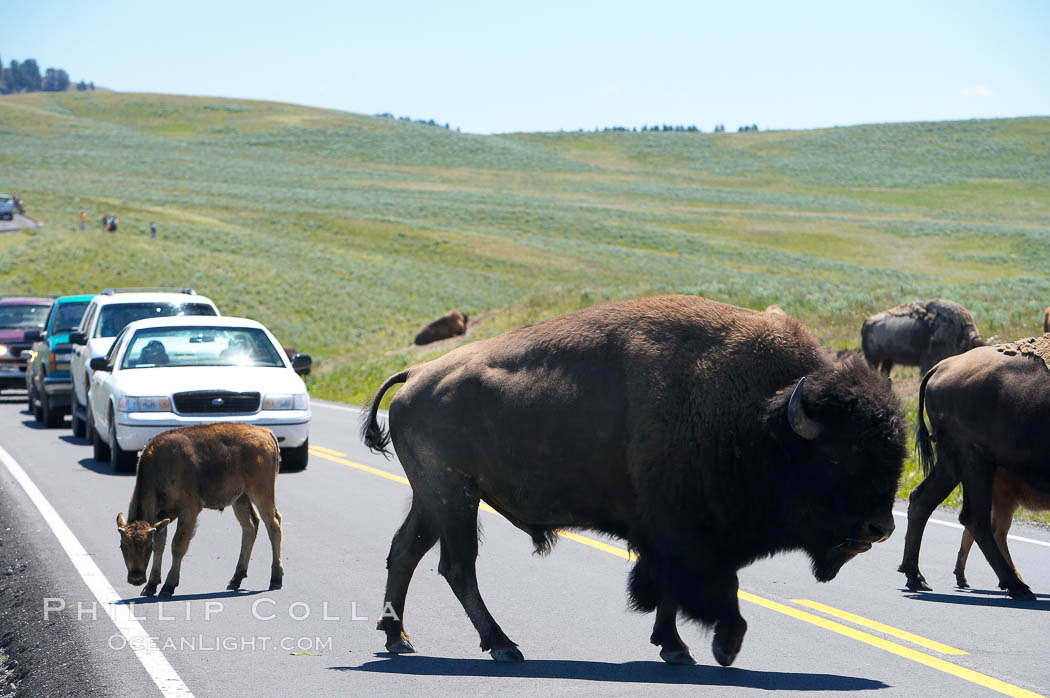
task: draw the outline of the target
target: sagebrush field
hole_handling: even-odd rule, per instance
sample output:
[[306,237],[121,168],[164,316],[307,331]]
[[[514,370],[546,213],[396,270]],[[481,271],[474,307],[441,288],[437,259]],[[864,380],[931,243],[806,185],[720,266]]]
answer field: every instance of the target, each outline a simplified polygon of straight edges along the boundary
[[[417,326],[455,307],[479,319],[468,340],[602,301],[665,292],[694,293],[753,308],[779,303],[832,348],[857,347],[863,317],[904,301],[943,295],[970,307],[984,336],[1011,339],[1036,334],[1050,294],[1050,118],[875,125],[815,130],[711,134],[668,132],[577,132],[480,136],[384,118],[265,102],[121,93],[34,94],[0,98],[0,191],[19,193],[43,228],[0,236],[0,293],[87,293],[107,286],[190,285],[213,298],[224,313],[254,317],[316,360],[310,391],[320,397],[359,402],[387,375],[430,354],[409,347]],[[120,217],[118,233],[103,233],[97,220],[105,213]],[[80,210],[89,213],[88,231],[75,230]],[[149,222],[158,223],[158,240],[149,239]],[[902,374],[906,386],[915,386],[914,370]]]

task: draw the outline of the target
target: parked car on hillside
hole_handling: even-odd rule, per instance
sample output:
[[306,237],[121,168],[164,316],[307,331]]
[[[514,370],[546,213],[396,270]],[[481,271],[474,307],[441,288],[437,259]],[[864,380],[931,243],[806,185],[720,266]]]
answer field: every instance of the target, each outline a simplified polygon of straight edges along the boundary
[[309,367],[310,357],[299,353],[290,360],[272,334],[262,324],[248,319],[225,317],[171,317],[135,321],[127,326],[116,339],[106,355],[91,359],[90,420],[95,426],[93,433],[94,458],[99,461],[109,460],[117,473],[134,471],[137,454],[153,436],[176,427],[209,422],[241,422],[267,427],[273,431],[281,448],[281,470],[301,470],[307,466],[311,415],[308,392],[297,372]]
[[15,202],[14,197],[8,194],[0,194],[0,219],[13,220],[15,212]]
[[24,340],[32,345],[28,359],[25,379],[28,397],[28,405],[36,420],[51,428],[62,426],[64,414],[69,414],[71,397],[70,361],[72,350],[69,340],[69,333],[77,329],[92,295],[63,296],[55,300],[43,329],[25,331]]
[[70,371],[73,385],[71,405],[72,428],[73,434],[91,440],[93,427],[87,407],[90,382],[90,359],[106,355],[118,333],[129,323],[140,319],[183,315],[204,316],[215,316],[219,314],[213,302],[190,289],[163,292],[155,291],[146,292],[142,289],[107,289],[92,298],[77,330],[70,334],[70,342],[73,346]]
[[54,302],[54,298],[29,298],[7,297],[0,300],[0,390],[15,389],[23,389],[26,385],[26,367],[31,343],[25,340],[25,333],[29,330],[41,330],[44,326],[51,308]]

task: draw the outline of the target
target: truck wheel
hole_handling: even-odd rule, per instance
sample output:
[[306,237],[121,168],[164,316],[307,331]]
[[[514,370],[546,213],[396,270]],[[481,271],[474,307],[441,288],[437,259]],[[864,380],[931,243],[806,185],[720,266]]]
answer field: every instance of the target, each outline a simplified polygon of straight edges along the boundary
[[64,419],[64,413],[62,409],[51,406],[49,398],[46,392],[41,394],[40,399],[40,410],[41,416],[38,421],[42,421],[47,428],[57,428],[62,426]]
[[110,448],[101,438],[97,431],[92,428],[92,421],[90,415],[87,421],[88,429],[93,448],[93,457],[95,461],[100,463],[109,461],[111,456],[110,452]]
[[28,403],[30,411],[33,415],[36,422],[41,423],[44,421],[44,417],[42,407],[37,401],[37,397],[34,390],[30,388],[28,396]]
[[280,467],[281,471],[299,471],[303,470],[307,467],[309,454],[309,440],[307,439],[301,447],[281,449],[281,462]]

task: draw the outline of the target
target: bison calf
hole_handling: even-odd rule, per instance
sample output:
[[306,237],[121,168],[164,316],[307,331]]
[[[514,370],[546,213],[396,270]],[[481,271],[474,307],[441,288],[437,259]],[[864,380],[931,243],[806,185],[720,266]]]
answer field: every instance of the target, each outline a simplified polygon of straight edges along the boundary
[[172,565],[159,595],[171,596],[179,583],[181,566],[201,510],[205,508],[221,510],[231,505],[242,528],[241,549],[234,575],[226,588],[237,590],[245,576],[261,517],[268,533],[272,549],[270,590],[282,587],[281,541],[282,537],[281,516],[275,505],[275,483],[279,468],[279,450],[276,438],[267,428],[235,423],[218,423],[189,426],[161,433],[147,443],[139,458],[135,486],[128,510],[129,524],[121,513],[116,517],[121,549],[128,572],[127,582],[136,585],[146,582],[146,566],[154,555],[149,580],[140,594],[154,596],[160,581],[162,558],[167,539],[167,526],[173,518],[179,521],[172,545]]

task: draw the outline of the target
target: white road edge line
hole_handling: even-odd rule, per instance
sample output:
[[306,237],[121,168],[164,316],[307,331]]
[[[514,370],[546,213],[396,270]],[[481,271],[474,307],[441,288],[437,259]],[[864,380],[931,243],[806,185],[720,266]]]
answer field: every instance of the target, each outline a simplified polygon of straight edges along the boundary
[[[1028,543],[1050,548],[1050,542],[1019,536],[1008,534],[1007,539],[1015,541]],[[964,528],[960,523],[945,521],[933,518],[930,518],[928,522],[961,530]],[[902,518],[907,519],[907,513],[899,510],[893,510],[894,515]]]
[[[335,403],[327,401],[321,401],[311,400],[312,404],[317,406],[360,414],[360,407]],[[1044,547],[1050,547],[1050,542],[1030,538],[1011,534],[1008,534],[1008,539],[1014,541],[1028,543]],[[958,523],[930,518],[929,523],[950,527],[962,530],[963,526]],[[892,513],[896,516],[907,519],[907,512],[894,509]],[[385,410],[380,410],[379,415],[385,418],[387,414]]]
[[166,698],[193,698],[191,692],[139,622],[133,617],[133,608],[121,602],[120,597],[97,565],[58,513],[24,470],[4,448],[0,445],[0,460],[30,498],[53,532],[85,583],[118,629],[162,694]]

